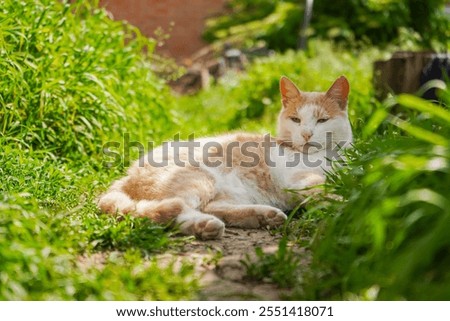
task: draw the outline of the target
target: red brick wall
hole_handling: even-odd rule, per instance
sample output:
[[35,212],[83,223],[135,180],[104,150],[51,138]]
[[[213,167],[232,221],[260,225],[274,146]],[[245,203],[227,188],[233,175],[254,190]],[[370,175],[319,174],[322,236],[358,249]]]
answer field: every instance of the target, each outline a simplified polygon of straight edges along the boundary
[[[101,0],[100,2],[107,10],[111,12],[115,19],[126,20],[140,29],[143,34],[150,37],[154,36],[154,31],[160,26],[166,33],[171,29],[169,40],[165,40],[165,45],[157,50],[160,53],[165,54],[180,60],[191,55],[205,45],[201,38],[204,27],[205,19],[223,11],[225,4],[228,0]],[[173,27],[170,26],[174,23]]]

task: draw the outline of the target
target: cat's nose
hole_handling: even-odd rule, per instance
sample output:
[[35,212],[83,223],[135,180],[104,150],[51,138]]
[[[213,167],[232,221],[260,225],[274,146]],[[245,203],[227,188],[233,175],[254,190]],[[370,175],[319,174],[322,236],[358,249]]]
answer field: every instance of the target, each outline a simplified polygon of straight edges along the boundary
[[303,132],[302,135],[305,140],[305,141],[309,141],[310,137],[311,139],[312,133],[313,132],[309,132],[309,131],[307,132]]

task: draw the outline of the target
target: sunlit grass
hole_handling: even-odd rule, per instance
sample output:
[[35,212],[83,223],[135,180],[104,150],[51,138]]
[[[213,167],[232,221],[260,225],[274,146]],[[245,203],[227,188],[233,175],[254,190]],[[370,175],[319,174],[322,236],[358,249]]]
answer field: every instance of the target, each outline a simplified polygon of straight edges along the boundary
[[[371,288],[379,288],[378,299],[442,300],[450,299],[450,275],[445,267],[449,262],[450,242],[446,235],[450,225],[450,201],[448,194],[450,187],[450,154],[449,150],[450,122],[442,123],[440,119],[448,117],[450,113],[445,107],[434,105],[413,97],[402,96],[400,100],[406,109],[417,110],[419,106],[427,106],[429,117],[424,118],[422,113],[411,112],[406,124],[413,123],[420,131],[400,125],[403,130],[389,138],[376,135],[357,145],[348,168],[339,172],[333,178],[335,185],[331,188],[347,201],[330,208],[334,215],[325,223],[326,229],[314,241],[312,248],[315,261],[313,268],[327,271],[326,283],[330,288],[306,286],[320,296],[320,290],[333,292],[338,297],[344,298],[352,293],[361,294]],[[445,138],[432,141],[424,137],[433,137],[432,134]],[[436,125],[441,122],[442,126],[434,126],[433,132],[429,132],[430,124]],[[392,132],[396,127],[389,127]]]
[[151,53],[156,42],[142,36],[138,29],[122,22],[110,20],[105,10],[98,9],[84,0],[72,4],[49,1],[42,1],[33,6],[25,1],[5,1],[0,8],[1,34],[0,85],[2,92],[0,103],[0,132],[3,137],[31,149],[73,159],[80,159],[84,157],[99,158],[102,144],[107,141],[120,138],[122,133],[130,132],[132,137],[142,141],[152,139],[158,142],[174,125],[167,108],[172,104],[167,88],[152,71]]
[[[56,1],[38,1],[31,4],[27,1],[3,1],[0,7],[0,196],[0,299],[16,300],[57,299],[106,299],[110,300],[167,299],[185,299],[193,296],[197,287],[196,282],[191,278],[192,270],[187,264],[174,277],[174,268],[170,266],[163,268],[152,262],[151,256],[171,246],[168,230],[145,219],[101,215],[96,208],[95,199],[122,170],[123,164],[110,168],[102,168],[102,144],[108,141],[119,141],[126,131],[133,140],[158,142],[175,128],[170,109],[172,99],[166,86],[151,70],[154,41],[143,37],[136,28],[110,19],[104,10],[97,9],[95,2],[78,1],[72,4]],[[82,258],[96,257],[101,252],[104,263],[96,263],[89,267],[82,264]]]

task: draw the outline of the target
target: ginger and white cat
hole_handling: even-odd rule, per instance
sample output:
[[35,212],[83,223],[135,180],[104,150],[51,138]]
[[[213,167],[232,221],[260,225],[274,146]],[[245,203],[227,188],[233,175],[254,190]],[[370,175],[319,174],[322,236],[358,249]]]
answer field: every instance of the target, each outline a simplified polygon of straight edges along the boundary
[[300,197],[304,196],[302,190],[323,183],[325,179],[324,171],[330,169],[330,159],[338,155],[341,148],[348,147],[352,141],[352,134],[347,112],[349,84],[345,76],[340,76],[326,93],[302,92],[285,76],[280,81],[282,107],[278,120],[278,134],[276,138],[256,134],[238,133],[186,142],[165,143],[137,161],[128,171],[128,175],[116,181],[105,194],[100,197],[98,205],[103,212],[112,213],[118,212],[147,217],[156,222],[162,223],[175,222],[183,233],[205,239],[220,238],[224,233],[225,225],[246,228],[275,227],[283,224],[287,217],[284,212],[293,208],[298,202],[288,190],[297,190]]

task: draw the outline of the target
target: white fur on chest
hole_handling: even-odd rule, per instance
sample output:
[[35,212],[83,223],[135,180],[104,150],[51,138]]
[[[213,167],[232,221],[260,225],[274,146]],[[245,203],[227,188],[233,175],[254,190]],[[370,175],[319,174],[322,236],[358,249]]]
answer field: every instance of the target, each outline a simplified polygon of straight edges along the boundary
[[314,153],[308,154],[293,151],[293,150],[277,145],[275,148],[271,149],[271,161],[274,163],[269,166],[272,176],[277,184],[283,189],[292,188],[292,177],[301,173],[309,173],[313,174],[324,175],[325,170],[331,169],[331,164],[327,156],[330,154],[329,150],[320,150]]

